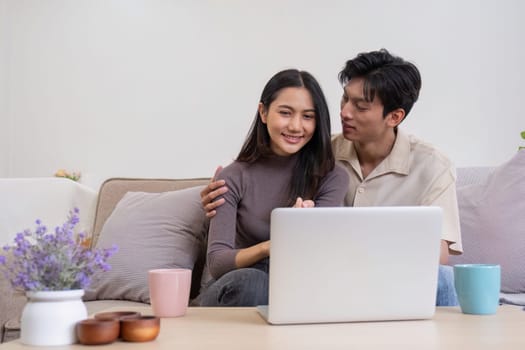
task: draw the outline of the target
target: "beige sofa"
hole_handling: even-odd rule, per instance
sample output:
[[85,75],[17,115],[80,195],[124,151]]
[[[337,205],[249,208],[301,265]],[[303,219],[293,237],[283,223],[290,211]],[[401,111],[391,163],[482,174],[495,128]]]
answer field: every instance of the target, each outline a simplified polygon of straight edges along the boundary
[[[146,179],[124,178],[112,178],[104,182],[101,186],[98,196],[92,236],[93,238],[92,245],[95,246],[105,223],[115,208],[117,204],[127,192],[138,192],[136,191],[158,193],[168,191],[174,191],[207,184],[210,179]],[[4,334],[4,325],[9,321],[8,327],[16,328],[17,321],[26,302],[25,296],[20,293],[13,293],[12,289],[0,274],[0,324]],[[135,301],[123,300],[92,300],[85,303],[88,310],[88,314],[92,314],[104,309],[112,307],[123,307],[144,304]],[[193,298],[198,292],[200,287],[202,271],[204,266],[204,255],[201,253],[196,262],[193,277],[191,294]],[[17,330],[5,331],[5,341],[10,340],[19,336]]]
[[[504,300],[520,303],[524,301],[525,283],[525,262],[525,236],[518,226],[525,227],[523,220],[525,189],[525,150],[520,155],[498,168],[479,167],[459,168],[457,182],[459,208],[465,254],[461,256],[451,257],[451,264],[469,262],[486,262],[501,263],[503,272],[502,291],[515,294],[505,294],[510,297]],[[198,179],[136,179],[117,178],[108,180],[100,187],[93,229],[93,245],[101,241],[104,228],[111,214],[126,193],[139,191],[157,193],[193,188],[207,184],[209,180],[204,178]],[[0,321],[3,325],[7,320],[19,318],[25,299],[23,295],[13,295],[7,283],[0,278]],[[100,293],[91,295],[95,300],[85,301],[90,314],[109,307],[135,305],[137,297],[129,298],[124,295],[117,295],[116,299],[129,299],[127,300],[100,300]],[[192,289],[191,293],[193,297],[197,294],[201,285],[207,279],[204,266],[205,240],[200,240],[198,254],[194,261]],[[498,228],[487,233],[482,233],[482,228],[488,226],[482,219],[476,216],[487,204],[496,205],[500,212],[492,212],[487,219],[492,223],[498,223],[498,213],[510,212],[513,217],[504,219],[506,224],[499,224]],[[198,191],[193,191],[192,198],[194,208],[199,205]],[[511,195],[522,196],[520,202],[501,195],[506,191]],[[511,176],[510,180],[504,179],[509,185],[505,187],[500,185],[500,176]],[[144,275],[130,278],[141,278],[142,284],[136,288],[146,290]],[[16,332],[12,332],[8,337],[17,337]],[[492,197],[491,191],[497,192],[497,197]],[[512,225],[517,226],[511,232]],[[508,210],[511,206],[515,211]],[[112,273],[118,273],[118,268]]]

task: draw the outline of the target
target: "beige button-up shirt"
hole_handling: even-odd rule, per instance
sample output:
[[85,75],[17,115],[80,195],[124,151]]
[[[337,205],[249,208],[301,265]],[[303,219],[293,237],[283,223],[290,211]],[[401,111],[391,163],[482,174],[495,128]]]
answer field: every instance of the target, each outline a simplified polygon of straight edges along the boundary
[[341,134],[333,137],[332,144],[336,160],[347,170],[350,176],[349,190],[345,198],[345,206],[440,206],[443,210],[443,228],[442,239],[449,242],[449,253],[454,254],[460,254],[462,250],[460,227],[455,182],[456,177],[455,168],[449,159],[429,144],[422,141],[411,135],[405,134],[402,130],[398,130],[397,137],[391,152],[367,177],[363,178],[356,151],[352,142],[345,139]]

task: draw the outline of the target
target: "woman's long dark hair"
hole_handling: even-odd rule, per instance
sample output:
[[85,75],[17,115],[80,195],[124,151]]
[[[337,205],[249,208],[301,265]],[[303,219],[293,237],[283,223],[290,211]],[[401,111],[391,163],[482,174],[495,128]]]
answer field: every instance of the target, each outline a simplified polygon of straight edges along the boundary
[[[283,88],[302,87],[308,90],[311,95],[314,104],[316,123],[315,131],[310,141],[299,151],[297,163],[293,171],[292,181],[289,186],[288,204],[293,205],[298,197],[305,199],[313,199],[324,176],[334,168],[335,162],[331,146],[331,128],[329,111],[326,100],[319,84],[309,72],[290,69],[275,74],[267,83],[261,95],[260,101],[267,110]],[[253,163],[262,158],[275,155],[270,146],[270,138],[267,127],[262,120],[258,110],[246,139],[237,158],[237,161]]]

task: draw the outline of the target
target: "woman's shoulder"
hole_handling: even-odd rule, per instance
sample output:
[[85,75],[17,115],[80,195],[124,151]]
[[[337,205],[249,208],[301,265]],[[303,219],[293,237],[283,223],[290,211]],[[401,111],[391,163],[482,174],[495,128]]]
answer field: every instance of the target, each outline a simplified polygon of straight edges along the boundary
[[244,162],[236,161],[234,161],[222,169],[220,173],[218,174],[217,179],[225,179],[223,180],[232,179],[237,179],[241,177],[246,171],[249,165],[248,163]]
[[336,163],[334,167],[322,180],[316,196],[315,197],[316,206],[339,206],[343,204],[344,199],[349,187],[349,176],[346,170],[341,166]]
[[336,162],[333,169],[332,170],[328,175],[330,175],[333,177],[339,178],[345,180],[345,182],[349,181],[349,175],[345,167],[337,162]]
[[242,169],[242,163],[237,161],[233,161],[233,162],[224,167],[223,168],[219,173],[217,177],[220,178],[224,177],[222,176],[227,176],[240,172]]
[[238,161],[236,160],[224,168],[220,173],[218,179],[222,176],[243,176],[256,179],[263,177],[271,176],[285,173],[293,168],[295,161],[291,162],[290,158],[278,157],[280,158],[273,157],[271,158],[266,158],[253,162]]
[[330,172],[326,174],[322,181],[323,186],[334,186],[342,188],[348,187],[349,181],[349,175],[347,171],[344,167],[340,165],[336,162],[335,166]]

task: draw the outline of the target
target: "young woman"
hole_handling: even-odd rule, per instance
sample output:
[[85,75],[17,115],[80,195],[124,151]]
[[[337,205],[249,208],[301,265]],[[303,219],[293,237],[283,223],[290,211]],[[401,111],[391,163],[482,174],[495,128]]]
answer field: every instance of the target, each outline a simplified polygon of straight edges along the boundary
[[287,207],[340,206],[348,189],[348,175],[344,169],[336,165],[331,147],[329,110],[322,91],[317,81],[308,72],[291,69],[279,72],[270,79],[264,88],[250,132],[236,160],[219,173],[218,178],[225,180],[228,190],[221,196],[224,202],[218,209],[210,223],[207,254],[209,270],[214,279],[196,300],[195,304],[205,306],[249,306],[267,304],[268,296],[268,281],[270,214],[275,207]]

